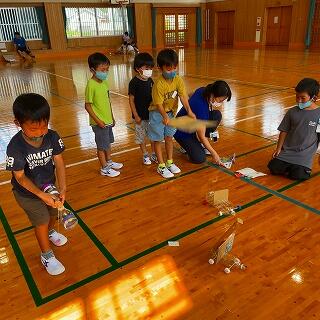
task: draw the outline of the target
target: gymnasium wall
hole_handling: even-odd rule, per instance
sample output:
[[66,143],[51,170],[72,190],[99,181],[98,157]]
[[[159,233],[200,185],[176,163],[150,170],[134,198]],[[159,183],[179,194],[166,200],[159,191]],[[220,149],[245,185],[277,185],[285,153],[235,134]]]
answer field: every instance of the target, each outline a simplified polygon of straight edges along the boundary
[[[164,35],[163,24],[164,14],[169,13],[188,13],[188,40],[189,46],[196,46],[196,7],[202,7],[202,14],[203,38],[207,47],[214,47],[217,37],[215,33],[216,27],[216,12],[234,10],[235,12],[235,24],[234,47],[239,48],[255,48],[264,45],[266,34],[266,28],[265,24],[266,20],[268,7],[286,6],[292,6],[292,20],[289,45],[289,49],[303,49],[306,31],[309,7],[307,0],[226,0],[210,2],[205,3],[201,0],[190,0],[184,1],[184,5],[167,0],[133,0],[134,11],[136,30],[136,37],[139,47],[143,49],[152,49],[152,8],[156,8],[156,27],[155,31],[156,47],[160,48],[164,47]],[[0,6],[44,6],[46,14],[47,25],[50,38],[50,43],[52,51],[62,51],[68,49],[85,49],[87,47],[93,47],[109,49],[115,49],[120,46],[121,40],[121,36],[66,39],[62,12],[62,5],[75,6],[109,6],[106,2],[96,2],[99,0],[91,0],[72,2],[69,0],[63,2],[57,1],[33,2],[33,0],[27,2],[21,1],[14,3],[6,3],[0,0]],[[259,43],[255,42],[256,32],[257,27],[256,22],[257,17],[262,17],[261,29],[261,40]],[[35,49],[49,48],[41,41],[30,41],[30,48]],[[206,12],[209,13],[209,34],[205,33],[206,17]]]
[[[254,48],[259,47],[265,44],[266,32],[267,8],[269,7],[292,6],[292,19],[289,44],[289,49],[302,49],[305,47],[304,43],[306,34],[307,22],[309,10],[309,1],[303,0],[224,0],[226,1],[212,2],[207,2],[206,7],[209,11],[210,35],[206,45],[209,47],[213,47],[216,43],[216,37],[215,33],[216,27],[216,13],[222,11],[235,11],[235,23],[234,46],[236,48]],[[261,33],[261,41],[257,42],[255,41],[257,28]],[[257,27],[257,17],[262,17],[261,27]]]

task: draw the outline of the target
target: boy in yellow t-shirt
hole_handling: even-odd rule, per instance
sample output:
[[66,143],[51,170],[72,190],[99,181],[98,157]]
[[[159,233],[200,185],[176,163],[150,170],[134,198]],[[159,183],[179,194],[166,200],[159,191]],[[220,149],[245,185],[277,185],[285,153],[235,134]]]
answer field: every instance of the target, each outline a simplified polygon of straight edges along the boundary
[[90,70],[93,74],[91,80],[90,78],[87,84],[85,94],[85,110],[89,113],[91,126],[95,135],[95,139],[97,146],[97,154],[101,165],[100,174],[106,176],[111,177],[115,177],[120,174],[119,169],[123,167],[123,163],[116,163],[111,160],[111,145],[114,141],[114,138],[112,129],[115,124],[109,97],[109,88],[107,80],[110,63],[109,59],[101,53],[93,53],[88,58],[88,63]]
[[[152,91],[152,102],[149,108],[149,133],[148,133],[150,140],[155,142],[155,151],[159,163],[157,171],[163,178],[170,178],[182,171],[173,162],[173,136],[176,131],[176,129],[168,125],[170,119],[176,115],[178,106],[178,97],[179,97],[189,116],[195,119],[195,116],[191,110],[188,102],[188,98],[183,80],[177,75],[178,55],[173,49],[165,49],[160,51],[157,57],[157,63],[163,74],[155,81]],[[162,153],[161,143],[164,139],[167,155],[167,160],[165,164]]]

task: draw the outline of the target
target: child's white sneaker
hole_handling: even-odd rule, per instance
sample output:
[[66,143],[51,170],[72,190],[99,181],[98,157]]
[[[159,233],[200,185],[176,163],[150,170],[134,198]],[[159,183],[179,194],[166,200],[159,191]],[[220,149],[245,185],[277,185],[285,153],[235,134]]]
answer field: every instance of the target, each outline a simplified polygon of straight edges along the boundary
[[100,169],[100,174],[104,176],[112,177],[116,177],[120,175],[120,172],[117,171],[112,169],[110,166],[105,166],[105,167]]
[[143,164],[146,165],[151,165],[152,163],[149,157],[149,155],[144,155],[143,158]]
[[169,164],[171,165],[167,165],[167,168],[171,173],[176,174],[180,173],[181,172],[180,168],[173,163]]
[[54,230],[51,230],[49,234],[49,240],[56,246],[62,246],[68,242],[67,238],[63,235]]
[[185,149],[183,147],[179,147],[179,152],[183,154],[186,154],[187,153]]
[[174,177],[174,174],[173,173],[169,171],[167,167],[159,167],[158,166],[157,171],[162,177],[167,179],[170,178]]
[[56,259],[56,258],[52,253],[52,255],[51,257],[47,259],[42,255],[41,256],[41,262],[46,269],[49,274],[52,275],[58,275],[64,272],[65,270],[65,268],[60,261]]
[[112,169],[117,170],[121,169],[123,166],[123,164],[121,163],[119,163],[112,161],[111,161],[106,164],[112,168]]

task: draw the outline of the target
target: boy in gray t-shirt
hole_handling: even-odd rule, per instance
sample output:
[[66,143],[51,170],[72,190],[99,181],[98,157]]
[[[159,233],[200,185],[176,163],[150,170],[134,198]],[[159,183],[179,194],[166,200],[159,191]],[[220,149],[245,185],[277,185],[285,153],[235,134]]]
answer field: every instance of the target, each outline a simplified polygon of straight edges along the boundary
[[319,84],[317,80],[306,78],[299,82],[295,89],[296,93],[296,101],[298,105],[288,110],[281,123],[278,128],[280,132],[276,150],[273,154],[273,159],[269,162],[268,167],[272,174],[288,176],[290,179],[301,180],[309,179],[311,174],[313,159],[319,145],[320,131],[320,109],[315,103],[319,93]]

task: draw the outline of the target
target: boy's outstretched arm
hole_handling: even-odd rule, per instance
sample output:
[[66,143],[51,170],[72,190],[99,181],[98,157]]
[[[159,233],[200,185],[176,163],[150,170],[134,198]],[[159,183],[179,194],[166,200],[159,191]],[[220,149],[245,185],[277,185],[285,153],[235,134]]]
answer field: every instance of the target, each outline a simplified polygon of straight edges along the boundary
[[192,118],[196,119],[196,117],[194,113],[193,113],[189,104],[188,98],[185,96],[181,96],[180,99],[182,104],[186,110],[189,117],[190,116]]
[[287,135],[287,132],[283,131],[281,131],[279,136],[276,149],[274,153],[273,154],[273,158],[274,158],[279,155],[282,149],[283,144]]
[[56,169],[56,174],[58,182],[59,187],[60,199],[61,203],[63,204],[65,200],[66,192],[66,176],[64,160],[63,159],[62,154],[57,154],[59,155],[54,155],[53,158]]
[[18,183],[23,187],[40,198],[40,199],[48,205],[52,207],[56,207],[57,204],[55,200],[59,200],[54,197],[54,196],[44,192],[37,187],[25,174],[23,169],[19,171],[13,171],[13,174]]

